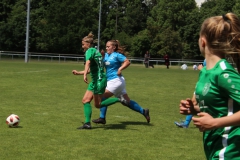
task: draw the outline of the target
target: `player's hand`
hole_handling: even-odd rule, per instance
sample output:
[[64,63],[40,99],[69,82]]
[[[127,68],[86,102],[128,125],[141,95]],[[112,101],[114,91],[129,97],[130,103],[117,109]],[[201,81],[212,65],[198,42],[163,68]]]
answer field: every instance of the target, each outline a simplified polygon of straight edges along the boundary
[[197,114],[200,117],[194,117],[192,118],[194,125],[198,128],[200,132],[203,132],[209,130],[216,129],[216,127],[217,123],[216,125],[217,120],[212,117],[212,116],[207,113],[203,112],[201,112]]
[[201,70],[203,67],[202,63],[201,65],[200,63],[197,68],[199,69],[197,70]]
[[194,110],[194,106],[192,100],[189,98],[185,99],[187,100],[181,100],[179,105],[180,113],[186,115],[193,114]]
[[76,70],[72,70],[72,73],[75,75],[79,74],[78,73],[78,71]]
[[84,75],[84,82],[88,84],[88,82],[87,75]]
[[121,76],[121,70],[118,70],[117,75],[120,76]]

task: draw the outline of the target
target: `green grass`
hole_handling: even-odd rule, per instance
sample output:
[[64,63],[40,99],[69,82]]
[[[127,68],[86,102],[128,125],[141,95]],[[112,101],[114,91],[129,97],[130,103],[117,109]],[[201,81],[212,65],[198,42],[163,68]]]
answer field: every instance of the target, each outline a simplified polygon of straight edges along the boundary
[[[173,122],[186,117],[179,114],[179,104],[180,100],[192,96],[198,76],[198,71],[188,70],[184,71],[179,69],[179,67],[172,67],[168,70],[163,66],[157,66],[153,69],[147,69],[142,65],[132,65],[123,72],[127,83],[127,91],[131,99],[135,100],[144,108],[150,108],[151,123],[147,124],[145,118],[137,112],[132,111],[124,106],[117,104],[109,107],[106,125],[100,125],[92,124],[93,130],[77,130],[76,128],[84,121],[83,108],[81,101],[87,87],[83,80],[82,76],[73,76],[71,72],[73,69],[82,70],[84,66],[80,63],[67,63],[33,62],[27,63],[16,61],[0,61],[0,144],[0,159],[7,160],[80,160],[162,160],[201,160],[205,159],[202,143],[202,135],[192,123],[188,129],[183,129],[177,128]],[[21,119],[19,128],[8,128],[4,120],[12,113],[19,115]],[[92,118],[99,118],[99,110],[93,107],[93,113]]]

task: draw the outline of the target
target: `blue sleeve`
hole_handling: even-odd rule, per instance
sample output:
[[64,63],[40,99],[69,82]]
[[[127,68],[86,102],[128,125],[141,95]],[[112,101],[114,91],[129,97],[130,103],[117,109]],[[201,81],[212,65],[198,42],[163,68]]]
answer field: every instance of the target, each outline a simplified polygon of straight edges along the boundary
[[126,60],[126,56],[122,54],[118,53],[117,60],[122,63]]
[[206,65],[206,58],[203,63],[204,68]]

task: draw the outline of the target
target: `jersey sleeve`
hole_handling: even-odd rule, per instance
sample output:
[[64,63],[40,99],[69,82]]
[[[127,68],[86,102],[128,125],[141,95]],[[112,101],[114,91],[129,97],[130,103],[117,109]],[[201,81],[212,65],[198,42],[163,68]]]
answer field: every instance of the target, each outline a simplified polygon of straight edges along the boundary
[[118,53],[117,60],[122,63],[126,60],[126,56],[122,54]]
[[223,71],[218,78],[218,83],[221,90],[228,95],[229,95],[229,97],[235,101],[240,104],[240,75],[233,69],[227,69]]
[[94,57],[94,53],[96,52],[95,49],[91,48],[90,48],[86,51],[85,55],[86,57],[86,61],[90,60],[91,61]]

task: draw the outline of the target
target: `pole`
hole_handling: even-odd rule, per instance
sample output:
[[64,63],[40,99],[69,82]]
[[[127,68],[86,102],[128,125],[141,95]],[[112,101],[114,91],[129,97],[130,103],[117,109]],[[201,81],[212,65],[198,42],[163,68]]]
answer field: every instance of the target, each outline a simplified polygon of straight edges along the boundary
[[27,11],[27,19],[26,34],[26,39],[25,54],[25,63],[29,62],[28,61],[28,57],[29,43],[29,28],[30,14],[30,0],[28,0]]
[[101,5],[102,7],[101,3],[102,5],[102,0],[100,0],[99,11],[99,18],[98,31],[98,44],[97,49],[100,50],[100,33],[101,19]]
[[114,3],[117,5],[116,18],[115,31],[115,39],[117,34],[118,30],[117,32],[118,19],[118,3],[116,2]]

